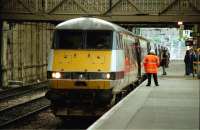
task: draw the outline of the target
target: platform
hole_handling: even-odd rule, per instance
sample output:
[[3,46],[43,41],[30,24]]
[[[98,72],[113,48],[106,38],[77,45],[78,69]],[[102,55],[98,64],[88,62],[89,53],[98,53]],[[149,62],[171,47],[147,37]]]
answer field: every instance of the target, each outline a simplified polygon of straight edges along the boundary
[[170,64],[170,66],[167,70],[167,76],[161,76],[161,70],[159,73],[159,82],[160,86],[156,87],[153,83],[151,87],[145,87],[147,81],[143,82],[135,91],[130,93],[130,94],[117,104],[87,129],[88,130],[183,130],[181,129],[190,130],[199,130],[199,107],[200,99],[199,101],[200,89],[200,80],[196,79],[191,76],[184,76],[184,66],[183,61],[175,61]]

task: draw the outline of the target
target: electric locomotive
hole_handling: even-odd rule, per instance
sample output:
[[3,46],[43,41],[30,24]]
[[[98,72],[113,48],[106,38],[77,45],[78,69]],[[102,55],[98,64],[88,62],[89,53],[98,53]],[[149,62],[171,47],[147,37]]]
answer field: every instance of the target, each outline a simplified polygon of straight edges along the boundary
[[65,21],[56,26],[52,47],[49,54],[47,75],[49,83],[50,89],[45,96],[51,101],[54,114],[58,116],[74,117],[79,116],[99,116],[123,97],[123,95],[134,88],[134,84],[140,78],[143,71],[141,66],[144,55],[146,55],[149,49],[149,41],[141,37],[133,35],[133,33],[117,25],[101,19],[95,18],[82,17]]

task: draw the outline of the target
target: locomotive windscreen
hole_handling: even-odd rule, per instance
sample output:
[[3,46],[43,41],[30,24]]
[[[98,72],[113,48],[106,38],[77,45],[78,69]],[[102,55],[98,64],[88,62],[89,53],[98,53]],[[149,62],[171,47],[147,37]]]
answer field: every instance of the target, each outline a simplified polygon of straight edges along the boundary
[[112,39],[113,33],[112,31],[93,30],[89,30],[85,31],[81,30],[56,30],[54,34],[54,40],[52,48],[55,49],[112,49],[112,43],[113,37]]

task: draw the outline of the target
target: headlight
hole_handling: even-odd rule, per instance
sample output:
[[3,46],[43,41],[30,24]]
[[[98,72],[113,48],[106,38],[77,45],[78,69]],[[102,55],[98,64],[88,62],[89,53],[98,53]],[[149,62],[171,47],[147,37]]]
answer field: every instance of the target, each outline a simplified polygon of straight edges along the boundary
[[110,73],[108,73],[104,76],[106,76],[106,79],[110,79]]
[[52,78],[56,78],[57,79],[61,78],[61,73],[59,72],[53,72],[52,74]]

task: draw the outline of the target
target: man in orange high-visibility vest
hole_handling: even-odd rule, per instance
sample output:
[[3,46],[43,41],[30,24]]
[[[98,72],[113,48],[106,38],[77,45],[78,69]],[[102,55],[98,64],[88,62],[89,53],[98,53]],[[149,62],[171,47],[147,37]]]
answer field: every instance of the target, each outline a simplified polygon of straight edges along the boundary
[[159,58],[160,57],[156,56],[155,51],[151,50],[149,54],[145,56],[143,64],[144,64],[144,68],[148,79],[148,82],[146,86],[150,86],[151,84],[151,75],[153,75],[154,81],[156,86],[159,86],[158,81],[157,75],[158,69],[160,63]]

